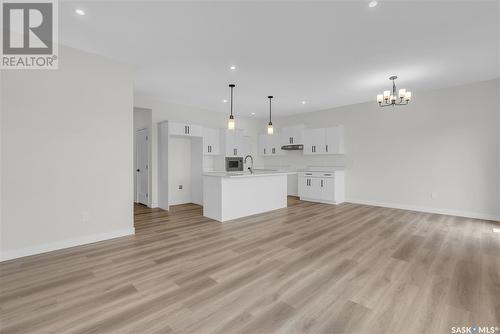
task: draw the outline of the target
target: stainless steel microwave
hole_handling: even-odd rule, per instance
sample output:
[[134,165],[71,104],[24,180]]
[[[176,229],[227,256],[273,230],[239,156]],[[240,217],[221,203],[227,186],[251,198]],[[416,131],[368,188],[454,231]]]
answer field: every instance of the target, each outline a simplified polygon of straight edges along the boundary
[[243,158],[241,157],[227,157],[225,158],[226,164],[226,171],[230,172],[231,171],[243,171]]

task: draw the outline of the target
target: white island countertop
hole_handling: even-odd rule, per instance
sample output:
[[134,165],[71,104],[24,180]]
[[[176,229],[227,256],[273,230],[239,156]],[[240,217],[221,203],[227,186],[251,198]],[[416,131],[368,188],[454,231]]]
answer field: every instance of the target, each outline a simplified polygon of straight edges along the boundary
[[254,170],[254,173],[246,172],[207,172],[203,173],[203,216],[222,222],[287,207],[287,184],[288,174],[294,174],[297,172],[261,170]]
[[270,176],[279,175],[298,174],[294,171],[286,171],[266,170],[262,169],[260,170],[254,170],[252,174],[248,171],[228,172],[203,172],[203,176],[215,177],[232,178],[240,178],[255,177]]

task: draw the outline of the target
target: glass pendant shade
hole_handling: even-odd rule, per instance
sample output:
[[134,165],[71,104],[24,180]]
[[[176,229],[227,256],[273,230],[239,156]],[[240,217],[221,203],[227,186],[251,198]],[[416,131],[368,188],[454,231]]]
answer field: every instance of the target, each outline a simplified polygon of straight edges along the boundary
[[268,124],[267,131],[268,135],[273,135],[274,132],[272,123],[270,121]]
[[233,116],[231,114],[228,120],[228,129],[231,130],[235,130],[235,121]]

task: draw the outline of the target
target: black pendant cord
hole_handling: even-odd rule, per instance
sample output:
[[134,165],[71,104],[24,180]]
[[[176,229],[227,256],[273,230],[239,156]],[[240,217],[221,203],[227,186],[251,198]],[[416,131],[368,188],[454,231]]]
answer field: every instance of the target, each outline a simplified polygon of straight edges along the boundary
[[233,88],[236,86],[233,84],[231,84],[229,85],[230,89],[230,115],[232,119],[233,116]]
[[271,103],[273,96],[268,96],[269,100],[269,124],[272,124],[272,116]]

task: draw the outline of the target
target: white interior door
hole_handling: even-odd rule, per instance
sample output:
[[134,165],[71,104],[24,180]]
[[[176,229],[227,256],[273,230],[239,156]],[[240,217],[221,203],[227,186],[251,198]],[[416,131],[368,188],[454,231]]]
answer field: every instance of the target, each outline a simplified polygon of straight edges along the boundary
[[137,198],[138,202],[145,205],[149,205],[149,156],[148,141],[150,137],[149,134],[149,129],[143,129],[136,132],[136,143],[137,147],[136,152],[136,156],[137,190]]

